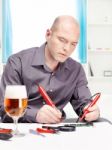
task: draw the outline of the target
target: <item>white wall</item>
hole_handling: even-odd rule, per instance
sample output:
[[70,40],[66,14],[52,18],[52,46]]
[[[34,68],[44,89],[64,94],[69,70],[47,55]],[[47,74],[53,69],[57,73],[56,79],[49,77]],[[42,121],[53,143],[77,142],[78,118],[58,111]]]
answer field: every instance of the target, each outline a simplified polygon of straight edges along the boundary
[[[44,41],[45,43],[45,33],[48,28],[50,28],[55,18],[56,17],[60,15],[71,15],[75,17],[77,16],[76,13],[76,1],[78,0],[55,0],[57,1],[49,0],[10,0],[11,4],[12,25],[13,33],[12,39],[13,43],[13,53],[15,53],[24,49],[35,46],[40,46]],[[72,58],[78,60],[78,53],[76,49],[72,55]],[[2,74],[3,67],[1,57],[0,59],[0,74]],[[2,13],[0,13],[1,17],[2,19]],[[2,5],[0,5],[0,7],[2,7]],[[0,0],[1,3],[2,0]],[[1,8],[0,9],[1,12]]]
[[89,84],[91,88],[93,93],[100,91],[103,93],[108,94],[112,94],[112,36],[112,0],[88,0],[88,13],[87,17],[88,21],[88,61],[91,66],[92,72],[93,72],[93,76],[92,77],[89,71],[89,77],[91,78],[88,78]]
[[31,47],[34,46],[38,46],[42,44],[45,40],[45,33],[48,27],[49,29],[54,19],[59,15],[67,14],[70,15],[76,16],[75,0],[55,0],[57,1],[49,0],[11,0],[12,21],[13,25],[13,51],[16,52],[25,48]]

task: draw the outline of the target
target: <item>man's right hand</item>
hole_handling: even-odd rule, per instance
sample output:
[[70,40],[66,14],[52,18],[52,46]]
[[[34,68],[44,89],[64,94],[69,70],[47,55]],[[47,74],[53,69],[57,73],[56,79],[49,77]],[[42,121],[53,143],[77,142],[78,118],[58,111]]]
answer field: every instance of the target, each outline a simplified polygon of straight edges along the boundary
[[60,110],[56,108],[52,107],[48,105],[45,105],[41,108],[40,109],[37,114],[36,119],[37,122],[42,123],[59,123],[61,120],[62,114]]

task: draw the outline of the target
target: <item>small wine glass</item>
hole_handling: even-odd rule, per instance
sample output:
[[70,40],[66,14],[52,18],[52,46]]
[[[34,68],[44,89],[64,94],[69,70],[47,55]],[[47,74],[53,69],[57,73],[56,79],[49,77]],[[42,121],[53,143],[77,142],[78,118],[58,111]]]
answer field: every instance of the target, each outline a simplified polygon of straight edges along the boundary
[[6,87],[4,101],[4,107],[7,114],[13,119],[15,128],[13,134],[17,136],[21,136],[25,134],[20,133],[18,129],[18,119],[23,116],[27,107],[28,100],[27,95],[26,86],[24,85],[7,85]]

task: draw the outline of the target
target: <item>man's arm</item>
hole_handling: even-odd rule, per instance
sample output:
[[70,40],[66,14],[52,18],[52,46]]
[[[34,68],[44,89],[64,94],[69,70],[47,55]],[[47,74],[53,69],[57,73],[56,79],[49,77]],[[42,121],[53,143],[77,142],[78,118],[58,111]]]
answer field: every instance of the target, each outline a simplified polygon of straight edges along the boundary
[[80,64],[79,74],[78,72],[77,79],[77,83],[75,88],[74,91],[73,95],[70,102],[71,102],[72,105],[74,110],[76,111],[77,115],[81,115],[80,114],[85,106],[90,102],[91,93],[87,85],[88,84],[85,73],[81,65]]
[[[74,91],[74,93],[71,99],[71,101],[70,101],[73,107],[73,108],[78,115],[82,115],[82,112],[83,114],[85,108],[87,107],[91,100],[90,97],[91,97],[91,93],[87,85],[88,84],[85,73],[82,67],[80,67],[80,70],[78,76],[78,80],[77,85]],[[98,106],[96,104],[95,106],[90,108],[90,112],[85,116],[85,120],[90,121],[98,119],[100,111],[99,110]]]

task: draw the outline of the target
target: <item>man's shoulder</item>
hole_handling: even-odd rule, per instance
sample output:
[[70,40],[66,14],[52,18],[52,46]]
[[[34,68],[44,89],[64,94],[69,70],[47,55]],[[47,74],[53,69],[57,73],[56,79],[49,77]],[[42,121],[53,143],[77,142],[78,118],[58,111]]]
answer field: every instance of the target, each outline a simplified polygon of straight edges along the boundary
[[38,50],[38,47],[33,47],[31,48],[25,49],[19,52],[12,55],[11,57],[25,57],[29,56],[30,57],[32,55],[34,55],[35,51]]
[[78,72],[78,74],[81,73],[81,74],[84,73],[85,75],[84,71],[85,72],[83,67],[81,63],[71,58],[68,58],[67,62],[66,60],[66,65],[70,72],[73,73],[77,74]]
[[29,65],[32,61],[33,57],[34,57],[36,52],[38,49],[38,47],[33,47],[31,48],[25,49],[16,53],[11,55],[8,59],[7,64],[9,63],[18,64],[21,62],[21,63],[28,64],[29,62]]
[[82,66],[81,63],[75,60],[70,57],[69,57],[66,62],[67,66],[72,69],[78,67],[76,68],[80,68]]

